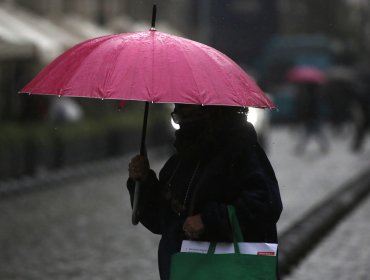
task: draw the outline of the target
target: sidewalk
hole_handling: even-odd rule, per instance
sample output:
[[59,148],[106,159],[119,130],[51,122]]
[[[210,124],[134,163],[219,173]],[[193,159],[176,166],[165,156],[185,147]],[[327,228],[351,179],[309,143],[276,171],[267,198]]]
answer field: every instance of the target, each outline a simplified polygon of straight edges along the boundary
[[330,151],[326,154],[322,154],[317,147],[314,142],[310,142],[305,154],[298,156],[293,152],[298,136],[295,131],[285,127],[275,127],[270,138],[270,146],[268,155],[276,173],[277,178],[279,182],[284,208],[283,212],[278,224],[278,230],[280,234],[316,205],[327,198],[337,190],[345,183],[370,168],[370,141],[369,136],[362,153],[352,153],[349,149],[349,143],[350,139],[348,135],[343,138],[329,134],[330,146]]
[[[348,146],[349,138],[331,138],[331,149],[330,154],[320,154],[311,143],[309,152],[302,156],[298,157],[288,149],[294,141],[295,135],[292,131],[282,129],[275,134],[280,148],[271,153],[271,161],[281,164],[282,168],[275,168],[280,171],[285,170],[279,174],[284,178],[280,182],[282,197],[285,208],[278,225],[281,249],[280,260],[281,271],[285,277],[286,270],[290,268],[294,271],[293,265],[305,257],[306,251],[310,255],[310,251],[316,242],[346,213],[357,206],[358,200],[369,193],[369,178],[368,174],[370,166],[370,147],[368,142],[362,154],[354,154],[349,151]],[[317,277],[304,279],[335,279]],[[285,157],[285,162],[278,161]],[[287,186],[283,186],[286,178]],[[301,277],[291,278],[300,280]],[[361,179],[356,177],[361,174]]]
[[[53,181],[49,182],[50,188],[17,196],[11,196],[0,200],[0,278],[16,280],[70,279],[77,280],[111,279],[152,280],[158,279],[157,260],[157,247],[159,236],[154,235],[141,226],[132,226],[128,194],[125,188],[129,156],[115,160],[113,166],[104,170],[96,169],[94,175],[76,180],[71,179],[58,183],[60,187],[52,188]],[[348,150],[347,139],[332,139],[332,149],[328,155],[322,155],[313,149],[301,158],[292,153],[296,134],[283,127],[272,130],[270,141],[269,156],[279,181],[284,205],[284,210],[278,225],[280,235],[313,206],[327,197],[346,181],[369,167],[370,149],[368,144],[363,154],[351,154]],[[149,152],[152,168],[158,171],[165,159]],[[333,279],[329,278],[315,277],[311,279]],[[361,230],[369,231],[364,225]],[[363,214],[359,219],[366,220]],[[326,266],[321,259],[321,266]]]
[[370,242],[370,224],[368,221],[370,210],[370,197],[368,197],[360,206],[343,221],[339,224],[331,234],[327,236],[307,258],[303,263],[296,268],[290,276],[283,279],[288,280],[312,280],[316,279],[337,280],[347,280],[351,279],[358,280],[368,280],[370,273],[370,252],[369,248]]

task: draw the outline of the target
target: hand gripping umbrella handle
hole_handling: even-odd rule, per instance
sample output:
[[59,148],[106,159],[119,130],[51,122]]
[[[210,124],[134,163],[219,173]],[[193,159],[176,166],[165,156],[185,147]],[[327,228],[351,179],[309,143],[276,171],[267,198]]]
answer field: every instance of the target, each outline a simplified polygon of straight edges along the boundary
[[138,205],[140,190],[140,182],[136,180],[135,185],[134,193],[133,206],[132,219],[132,223],[133,225],[137,225],[139,222],[139,214]]
[[[133,202],[132,223],[132,224],[136,226],[139,222],[140,217],[139,216],[139,207],[140,187],[140,182],[136,180],[135,185],[134,195]],[[141,138],[140,155],[147,157],[146,142],[146,135],[147,125],[149,106],[149,102],[146,102],[145,105],[144,117],[143,121],[142,134]]]

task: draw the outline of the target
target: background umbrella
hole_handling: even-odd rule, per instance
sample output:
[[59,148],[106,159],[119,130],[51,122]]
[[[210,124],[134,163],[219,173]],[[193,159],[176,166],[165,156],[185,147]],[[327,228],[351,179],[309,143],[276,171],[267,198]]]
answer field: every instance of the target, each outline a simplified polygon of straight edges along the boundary
[[[274,105],[252,79],[233,61],[222,53],[206,45],[180,37],[156,31],[155,27],[156,7],[153,7],[152,27],[148,32],[126,33],[105,36],[85,41],[68,50],[43,69],[33,80],[22,89],[19,93],[38,94],[53,94],[61,96],[69,96],[124,100],[133,100],[146,101],[140,153],[146,155],[145,140],[149,102],[166,103],[176,103],[271,108],[275,108]],[[133,219],[134,224],[138,223],[137,205],[138,201],[139,183],[135,188]]]
[[296,66],[288,70],[286,75],[286,79],[291,82],[302,83],[306,82],[310,83],[319,84],[323,84],[326,82],[327,78],[325,72],[315,67],[309,66]]

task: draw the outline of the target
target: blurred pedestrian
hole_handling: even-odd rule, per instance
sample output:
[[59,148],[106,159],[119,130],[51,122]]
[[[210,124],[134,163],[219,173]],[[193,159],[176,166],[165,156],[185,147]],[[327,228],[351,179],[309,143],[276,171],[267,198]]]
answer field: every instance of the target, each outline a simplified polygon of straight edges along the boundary
[[334,132],[338,135],[343,134],[344,130],[346,124],[348,124],[352,121],[353,113],[352,107],[353,103],[356,99],[358,91],[357,86],[358,83],[354,69],[352,67],[340,65],[341,66],[335,65],[329,69],[327,74],[328,80],[324,87],[325,95],[327,96],[329,113],[330,121]]
[[54,97],[51,101],[51,102],[48,114],[49,119],[54,122],[75,122],[81,120],[83,117],[83,111],[81,107],[74,99],[67,97]]
[[127,184],[132,199],[136,180],[141,181],[141,195],[139,203],[140,222],[151,232],[162,235],[158,250],[160,276],[162,280],[169,279],[171,256],[180,251],[183,239],[223,242],[233,242],[231,228],[228,219],[227,205],[234,205],[244,234],[245,242],[261,242],[278,243],[276,225],[282,210],[282,205],[278,184],[272,167],[266,155],[258,143],[256,133],[252,125],[246,121],[247,110],[239,107],[205,106],[176,104],[172,116],[174,121],[180,125],[180,129],[176,131],[175,147],[176,151],[165,164],[161,170],[158,178],[150,166],[148,159],[142,156],[134,156],[129,165],[129,178]]
[[303,132],[299,138],[298,142],[295,148],[295,152],[298,154],[304,153],[309,142],[310,138],[315,138],[320,148],[321,152],[326,153],[329,149],[329,143],[328,139],[325,134],[322,127],[323,121],[321,109],[322,96],[321,95],[321,88],[319,84],[308,82],[296,84],[298,88],[295,107],[297,111],[297,115],[299,123],[303,124]]
[[365,142],[366,135],[370,129],[370,83],[369,79],[370,71],[367,67],[359,69],[359,89],[354,99],[352,109],[353,113],[352,113],[354,125],[354,134],[351,145],[352,151],[356,152],[361,151]]

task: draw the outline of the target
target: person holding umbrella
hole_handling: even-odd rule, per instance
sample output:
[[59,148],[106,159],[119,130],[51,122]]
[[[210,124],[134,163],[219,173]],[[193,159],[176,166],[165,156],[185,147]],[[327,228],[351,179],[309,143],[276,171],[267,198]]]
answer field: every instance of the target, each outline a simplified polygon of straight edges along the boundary
[[162,280],[169,280],[171,256],[180,251],[182,240],[186,239],[207,241],[232,242],[232,233],[227,214],[227,205],[234,205],[246,242],[258,242],[277,243],[277,235],[276,224],[283,209],[277,180],[269,160],[257,141],[256,133],[252,125],[246,121],[247,108],[232,106],[209,106],[176,104],[172,116],[173,120],[181,126],[176,132],[175,145],[176,151],[168,160],[160,171],[158,177],[150,167],[147,157],[140,155],[134,157],[129,164],[129,176],[127,186],[133,201],[135,181],[141,181],[141,194],[139,204],[139,220],[149,231],[162,236],[158,251],[159,272]]
[[[227,214],[227,206],[233,205],[240,220],[246,241],[277,243],[276,223],[282,210],[282,206],[277,181],[272,168],[264,152],[259,145],[253,126],[246,122],[247,107],[266,108],[272,109],[276,107],[255,82],[240,66],[224,54],[214,48],[189,39],[157,31],[155,27],[156,10],[153,6],[152,27],[148,31],[108,35],[81,42],[63,53],[49,64],[19,92],[30,95],[35,94],[120,100],[124,102],[132,100],[145,102],[143,127],[140,155],[133,158],[129,166],[128,188],[133,202],[132,224],[140,222],[151,231],[162,236],[159,248],[159,269],[162,280],[169,278],[171,256],[180,250],[181,242],[185,238],[197,240],[228,241],[232,240],[230,226]],[[152,170],[146,157],[145,136],[149,103],[176,103],[172,118],[180,125],[175,142],[176,152],[166,163],[158,175]]]

